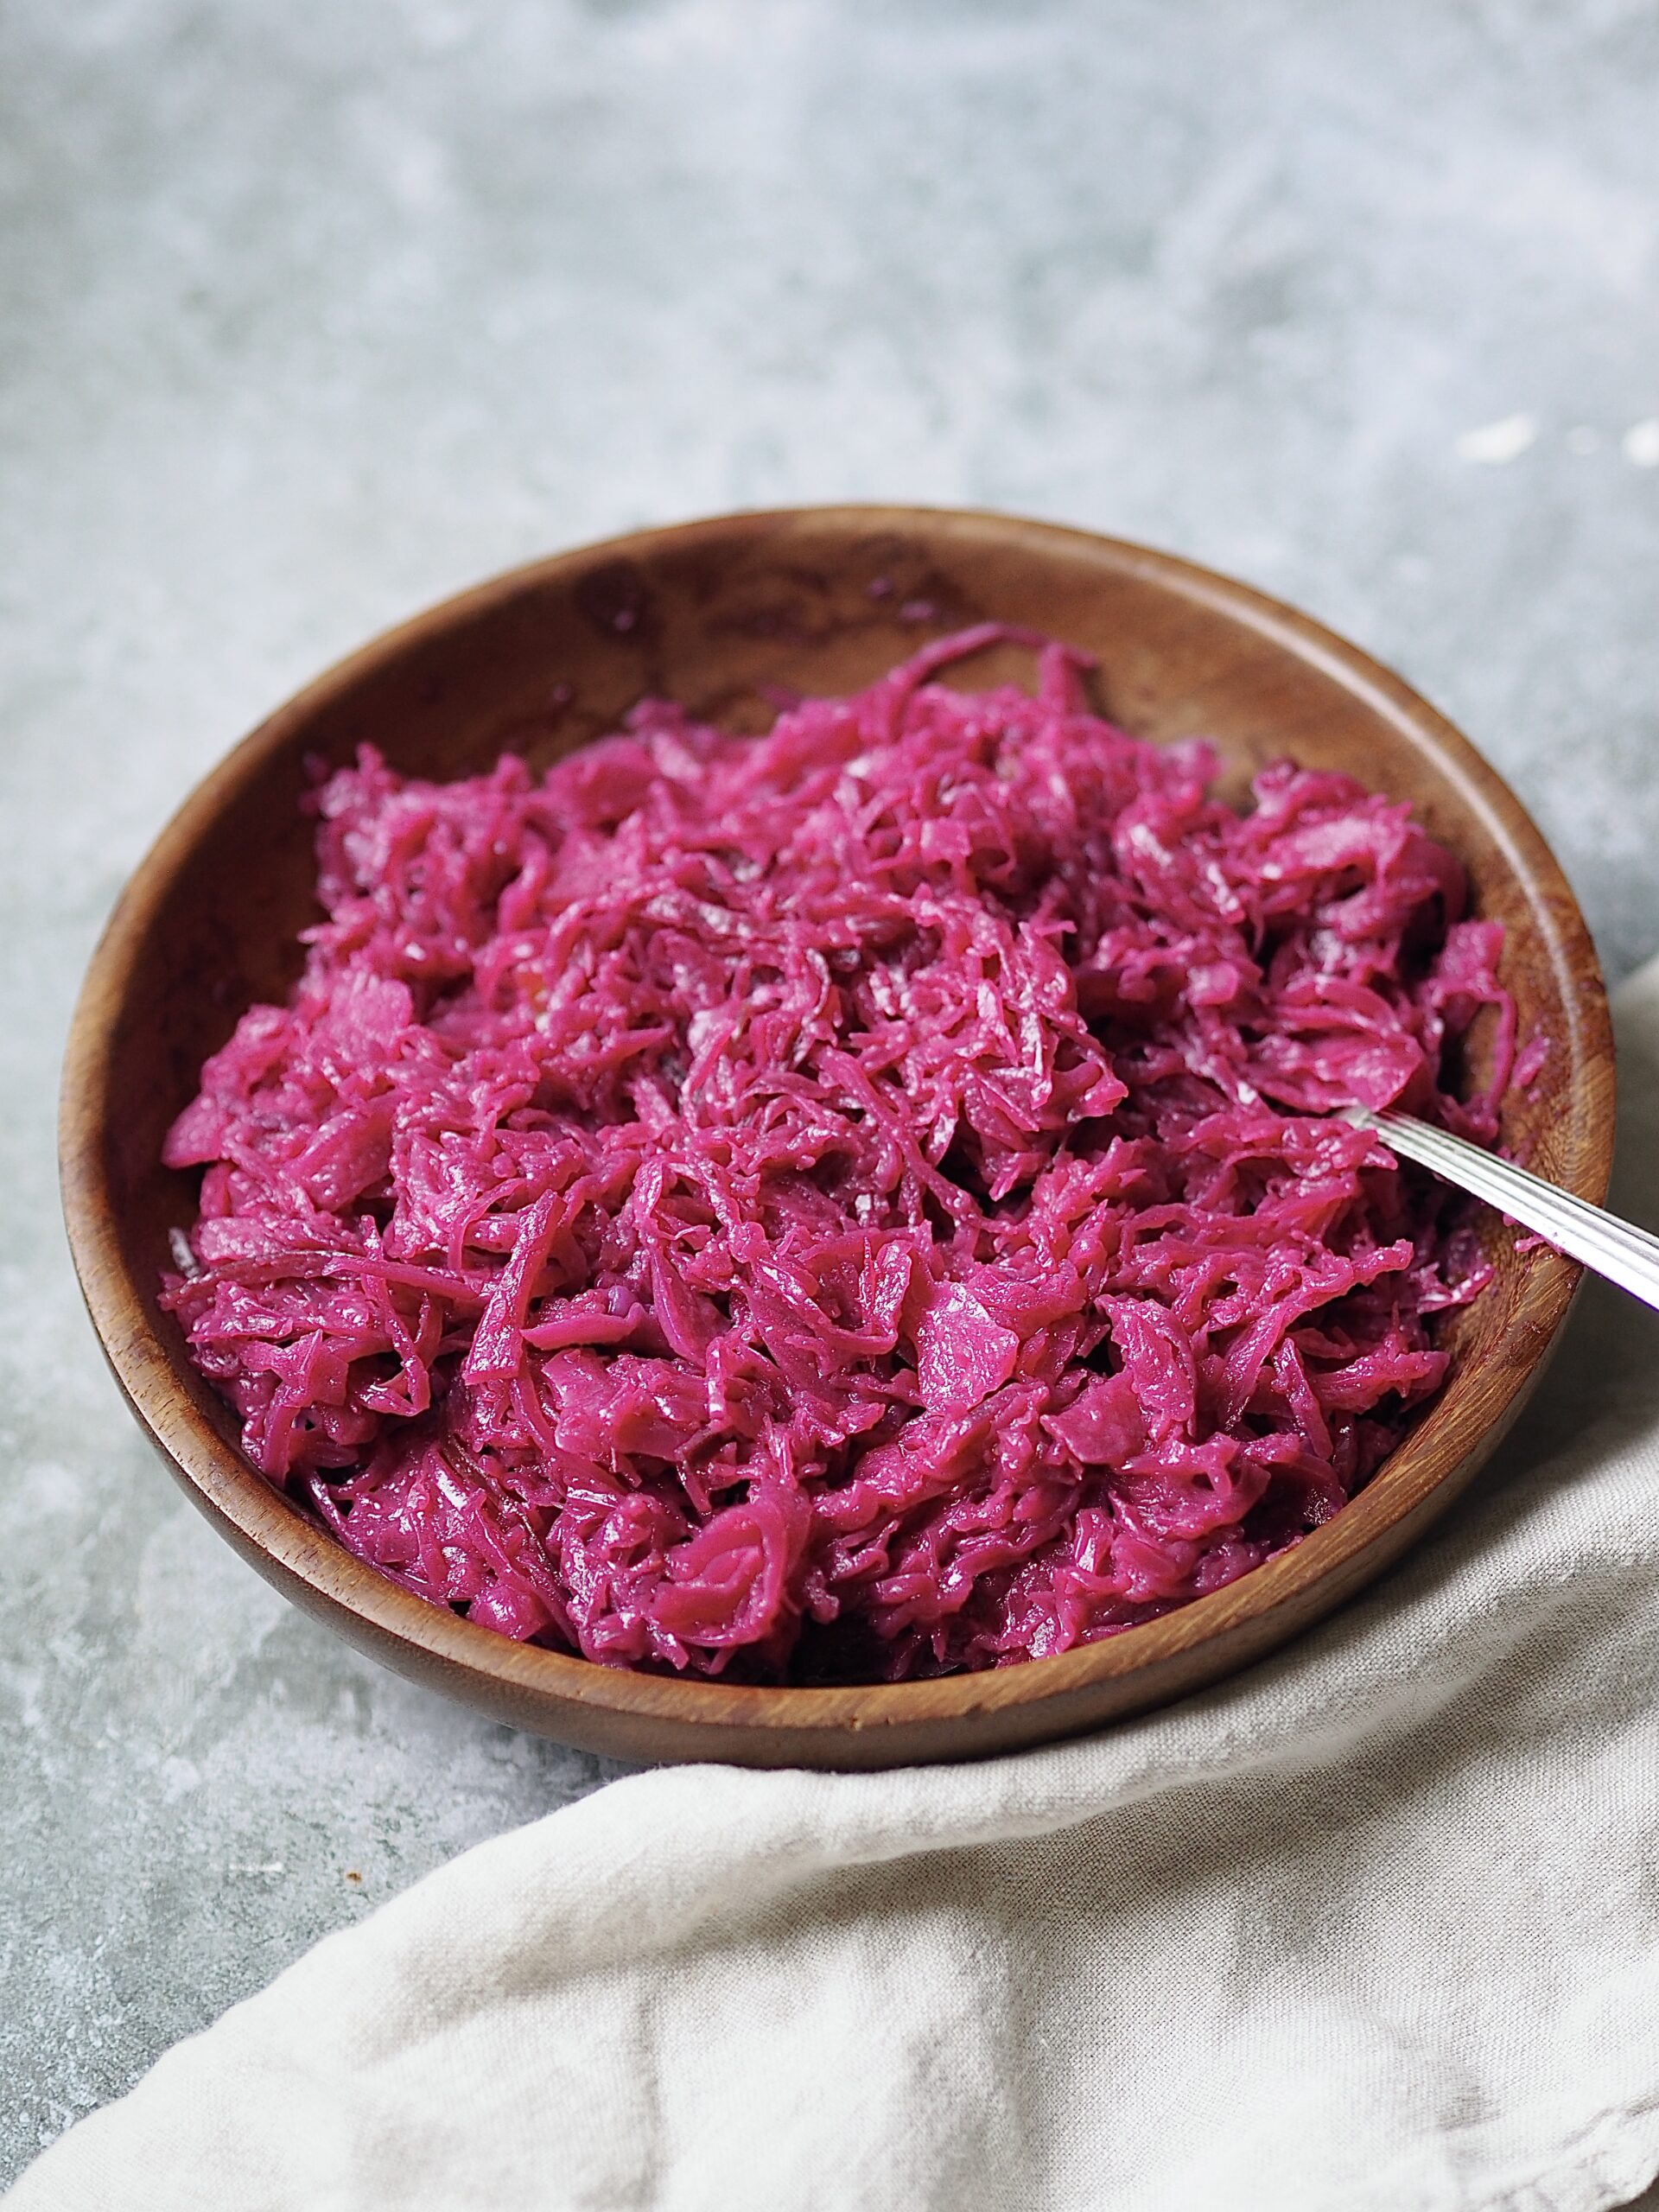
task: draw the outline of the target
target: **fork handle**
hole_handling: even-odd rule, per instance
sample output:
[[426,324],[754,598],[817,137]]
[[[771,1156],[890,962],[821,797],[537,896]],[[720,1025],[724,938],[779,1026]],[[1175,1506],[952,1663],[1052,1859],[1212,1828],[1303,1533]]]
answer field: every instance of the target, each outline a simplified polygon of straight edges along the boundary
[[1659,1309],[1659,1237],[1465,1140],[1409,1116],[1357,1107],[1344,1110],[1344,1119],[1381,1135],[1391,1149],[1435,1173],[1444,1179],[1495,1206],[1515,1221],[1656,1309]]

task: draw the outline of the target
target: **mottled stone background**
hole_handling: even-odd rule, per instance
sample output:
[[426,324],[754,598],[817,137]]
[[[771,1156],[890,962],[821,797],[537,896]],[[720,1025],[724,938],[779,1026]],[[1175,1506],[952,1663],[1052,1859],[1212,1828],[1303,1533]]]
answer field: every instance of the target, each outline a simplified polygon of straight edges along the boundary
[[998,505],[1147,537],[1294,598],[1392,662],[1458,718],[1516,784],[1565,859],[1614,971],[1659,944],[1650,856],[1659,831],[1659,11],[1625,0],[10,0],[0,19],[0,792],[4,1330],[0,1331],[0,2173],[330,1929],[470,1842],[596,1786],[600,1763],[511,1735],[396,1682],[289,1610],[211,1536],[145,1454],[99,1363],[63,1255],[50,1163],[55,1065],[76,977],[124,875],[187,787],[232,740],[320,664],[424,601],[522,557],[633,524],[736,505],[851,497]]

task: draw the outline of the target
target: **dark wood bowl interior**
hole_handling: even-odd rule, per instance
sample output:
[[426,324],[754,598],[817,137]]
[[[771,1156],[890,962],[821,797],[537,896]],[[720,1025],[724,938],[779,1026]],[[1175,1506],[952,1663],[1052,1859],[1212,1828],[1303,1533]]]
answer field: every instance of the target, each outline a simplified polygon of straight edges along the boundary
[[[763,1690],[631,1675],[509,1642],[385,1582],[308,1523],[241,1459],[230,1413],[196,1374],[155,1296],[171,1228],[194,1218],[194,1180],[158,1166],[162,1135],[245,1006],[284,992],[298,968],[297,932],[313,917],[311,831],[298,810],[310,759],[338,763],[372,741],[401,770],[445,777],[478,769],[509,748],[542,764],[606,731],[645,693],[670,696],[734,729],[766,727],[779,689],[835,694],[861,685],[931,636],[985,617],[1033,626],[1097,655],[1096,704],[1130,730],[1160,741],[1201,734],[1218,746],[1231,789],[1275,755],[1344,770],[1402,799],[1468,866],[1478,912],[1502,919],[1523,1039],[1541,1029],[1552,1047],[1540,1082],[1507,1102],[1503,1138],[1548,1178],[1594,1201],[1605,1195],[1613,1130],[1612,1052],[1599,969],[1570,888],[1520,804],[1463,738],[1395,677],[1306,618],[1224,579],[1139,546],[984,513],[848,508],[723,518],[558,556],[489,583],[378,640],[316,682],[250,736],[188,800],[127,888],[90,968],[66,1060],[60,1146],[67,1220],[89,1312],[135,1414],[193,1497],[242,1554],[288,1594],[382,1660],[512,1724],[623,1757],[862,1767],[979,1755],[1074,1732],[1176,1696],[1249,1662],[1330,1610],[1394,1560],[1467,1483],[1518,1412],[1567,1312],[1577,1269],[1493,1225],[1494,1283],[1452,1326],[1449,1385],[1357,1500],[1289,1554],[1182,1611],[1084,1649],[995,1673],[899,1687]],[[999,647],[952,673],[959,683],[1030,677],[1030,655]]]

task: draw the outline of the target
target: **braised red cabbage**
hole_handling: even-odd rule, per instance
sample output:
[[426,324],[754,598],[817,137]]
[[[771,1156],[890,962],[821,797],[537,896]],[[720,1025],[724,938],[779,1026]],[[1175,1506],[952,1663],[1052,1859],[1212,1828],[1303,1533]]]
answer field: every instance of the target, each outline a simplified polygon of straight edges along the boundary
[[[164,1289],[198,1365],[237,1408],[251,1462],[382,1573],[489,1627],[603,1662],[759,1681],[896,1679],[1021,1662],[1106,1636],[1227,1584],[1340,1510],[1446,1374],[1433,1317],[1478,1292],[1485,1271],[1432,1185],[1328,1109],[1395,1103],[1490,1142],[1515,1040],[1496,924],[1466,918],[1464,871],[1399,805],[1338,774],[1270,766],[1243,816],[1208,794],[1216,766],[1205,747],[1137,742],[1085,707],[1079,654],[988,625],[933,645],[860,695],[791,704],[765,737],[727,736],[658,701],[537,778],[518,759],[448,785],[402,778],[371,748],[316,789],[319,922],[289,1003],[247,1011],[166,1141],[169,1165],[203,1169],[199,1216]],[[1039,689],[959,692],[935,680],[944,664],[999,639],[1039,650]],[[1481,1007],[1495,1007],[1492,1084],[1468,1102],[1452,1096],[1461,1040]]]

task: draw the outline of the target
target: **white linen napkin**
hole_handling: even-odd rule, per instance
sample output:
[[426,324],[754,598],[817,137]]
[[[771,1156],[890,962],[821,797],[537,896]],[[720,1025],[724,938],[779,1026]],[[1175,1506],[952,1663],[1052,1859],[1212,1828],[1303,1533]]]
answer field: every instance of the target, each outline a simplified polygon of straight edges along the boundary
[[[1407,1565],[1294,1648],[1208,1694],[1086,1741],[970,1767],[850,1777],[686,1767],[639,1775],[458,1858],[165,2056],[130,2096],[81,2122],[31,2167],[5,2202],[18,2212],[453,2212],[455,2206],[706,2212],[1039,2209],[1044,2212],[1597,2212],[1635,2196],[1659,2167],[1659,1317],[1591,1284],[1551,1376],[1500,1461]],[[1659,963],[1621,994],[1621,1207],[1659,1221]]]

